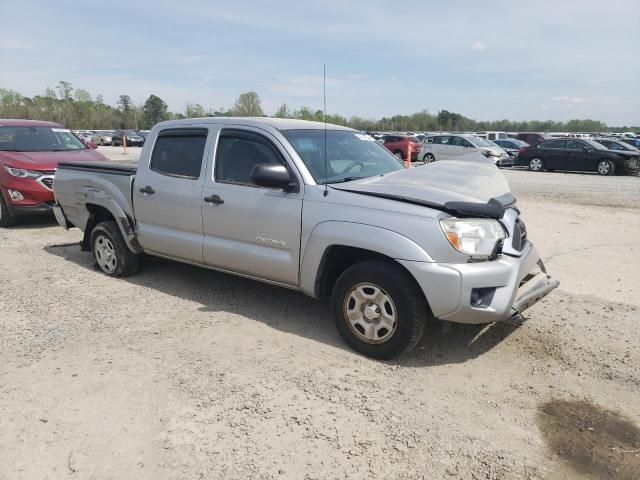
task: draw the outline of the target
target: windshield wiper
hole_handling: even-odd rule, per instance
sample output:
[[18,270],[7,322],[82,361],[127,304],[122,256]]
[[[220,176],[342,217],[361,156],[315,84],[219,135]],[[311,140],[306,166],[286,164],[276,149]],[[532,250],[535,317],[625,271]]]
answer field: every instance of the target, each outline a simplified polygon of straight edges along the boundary
[[327,183],[332,184],[343,183],[361,179],[368,178],[367,176],[362,176],[360,177],[346,177],[342,179],[333,182],[329,182]]

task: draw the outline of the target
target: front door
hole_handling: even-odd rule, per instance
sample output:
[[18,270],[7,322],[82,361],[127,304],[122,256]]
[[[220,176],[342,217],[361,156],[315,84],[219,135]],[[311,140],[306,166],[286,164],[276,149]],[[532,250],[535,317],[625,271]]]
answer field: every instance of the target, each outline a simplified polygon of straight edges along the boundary
[[201,212],[205,165],[202,164],[207,144],[208,128],[171,127],[159,132],[151,155],[141,158],[132,193],[138,239],[145,251],[202,264],[202,216]]
[[579,140],[567,140],[567,170],[584,171],[591,171],[595,170],[595,165],[593,165],[593,156],[589,153],[592,149],[585,143]]
[[[264,132],[247,127],[223,129],[220,133],[215,154],[213,171],[208,171],[204,187],[202,208],[204,236],[203,254],[205,263],[213,267],[293,286],[298,286],[303,184],[288,159],[287,153],[277,140]],[[295,179],[295,185],[287,191],[256,186],[251,182],[251,171],[256,164],[284,164]]]

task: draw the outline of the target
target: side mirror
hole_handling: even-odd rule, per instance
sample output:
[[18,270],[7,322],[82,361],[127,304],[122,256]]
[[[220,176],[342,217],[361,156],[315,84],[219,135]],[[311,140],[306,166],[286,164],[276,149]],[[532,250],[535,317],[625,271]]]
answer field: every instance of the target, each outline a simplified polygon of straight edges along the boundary
[[592,150],[589,147],[585,146],[584,145],[583,150],[586,153],[588,153]]
[[93,142],[90,142],[86,145],[91,149],[97,149],[98,147],[98,145],[97,144]]
[[276,164],[258,164],[253,167],[250,176],[252,183],[259,186],[279,189],[288,190],[292,184],[291,177],[285,166]]

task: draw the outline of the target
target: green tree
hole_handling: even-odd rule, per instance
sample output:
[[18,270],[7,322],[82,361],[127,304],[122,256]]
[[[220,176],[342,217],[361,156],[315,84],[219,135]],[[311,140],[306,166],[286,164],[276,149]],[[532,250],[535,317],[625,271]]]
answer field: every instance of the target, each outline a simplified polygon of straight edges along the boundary
[[292,113],[289,109],[287,104],[283,103],[278,109],[275,114],[274,117],[279,118],[290,118],[292,117]]
[[205,117],[206,115],[204,107],[200,104],[187,103],[185,110],[185,117],[190,118]]
[[233,116],[240,116],[253,117],[264,116],[259,95],[255,91],[252,91],[241,94],[234,104],[233,112]]
[[153,94],[151,94],[145,102],[142,108],[142,124],[144,128],[150,128],[157,123],[158,123],[167,119],[168,111],[168,106],[161,98]]

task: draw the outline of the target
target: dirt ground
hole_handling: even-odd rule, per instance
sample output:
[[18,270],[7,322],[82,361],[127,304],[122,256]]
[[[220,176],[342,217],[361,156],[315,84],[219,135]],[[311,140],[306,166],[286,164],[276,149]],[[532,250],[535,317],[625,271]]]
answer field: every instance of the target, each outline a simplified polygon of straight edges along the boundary
[[0,480],[31,479],[387,478],[534,479],[637,479],[640,472],[640,178],[568,174],[540,174],[506,171],[517,195],[530,236],[545,258],[548,270],[561,281],[561,287],[521,318],[490,326],[430,327],[416,350],[397,361],[373,361],[348,350],[334,328],[326,305],[291,291],[167,261],[146,258],[141,274],[127,279],[110,279],[97,271],[89,254],[79,251],[80,231],[65,231],[47,219],[0,231]]

